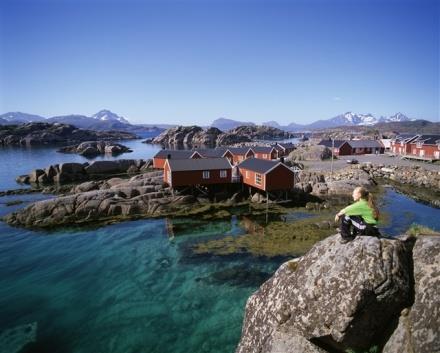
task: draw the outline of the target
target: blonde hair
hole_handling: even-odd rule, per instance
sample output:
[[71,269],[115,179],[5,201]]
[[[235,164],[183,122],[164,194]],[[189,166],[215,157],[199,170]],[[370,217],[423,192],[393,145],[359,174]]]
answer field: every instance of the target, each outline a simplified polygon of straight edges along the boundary
[[358,187],[354,189],[356,190],[354,191],[358,191],[362,199],[366,200],[368,202],[368,206],[372,209],[373,213],[373,217],[377,220],[379,219],[380,214],[378,209],[375,203],[374,198],[371,192],[369,192],[366,188],[362,187]]

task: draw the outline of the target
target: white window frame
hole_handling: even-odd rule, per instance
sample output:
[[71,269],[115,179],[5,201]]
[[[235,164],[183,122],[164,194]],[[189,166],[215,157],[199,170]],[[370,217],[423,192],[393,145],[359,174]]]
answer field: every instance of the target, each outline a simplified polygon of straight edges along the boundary
[[422,148],[423,146],[423,142],[420,141],[416,143],[416,147],[418,148]]
[[[255,183],[256,185],[260,185],[261,187],[262,183],[262,174],[256,173],[255,174]],[[259,182],[257,181],[258,177],[260,179]]]
[[246,179],[247,179],[251,176],[249,176],[249,171],[247,170],[246,169],[245,174]]
[[227,178],[227,170],[220,170],[220,178]]
[[210,171],[203,171],[202,175],[203,179],[210,179]]

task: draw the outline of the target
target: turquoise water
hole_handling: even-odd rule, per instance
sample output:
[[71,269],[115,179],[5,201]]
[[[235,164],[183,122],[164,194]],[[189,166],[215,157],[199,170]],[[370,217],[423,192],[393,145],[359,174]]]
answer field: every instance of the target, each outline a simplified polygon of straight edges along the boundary
[[[201,238],[217,236],[230,232],[234,225],[230,222],[216,222],[176,221],[176,225],[164,219],[127,222],[98,229],[58,231],[50,234],[26,231],[1,225],[0,256],[0,331],[25,324],[37,323],[37,341],[31,349],[36,352],[233,352],[239,337],[245,300],[278,266],[277,262],[245,259],[195,258],[190,255],[190,245]],[[0,352],[3,346],[0,341]]]
[[[265,259],[248,256],[238,257],[195,256],[190,249],[197,242],[228,235],[239,236],[244,233],[238,217],[234,216],[229,220],[210,222],[186,219],[164,219],[132,221],[99,228],[57,230],[52,232],[39,232],[12,228],[0,222],[0,352],[15,353],[27,342],[32,341],[22,352],[55,353],[206,352],[233,352],[239,339],[245,303],[249,295],[259,287],[285,259]],[[382,210],[391,213],[390,224],[384,229],[388,235],[397,235],[405,227],[415,222],[430,226],[440,231],[440,210],[417,203],[389,188],[380,202]],[[7,207],[4,202],[20,198],[28,201],[45,195],[26,195],[0,198],[0,216],[24,205]]]

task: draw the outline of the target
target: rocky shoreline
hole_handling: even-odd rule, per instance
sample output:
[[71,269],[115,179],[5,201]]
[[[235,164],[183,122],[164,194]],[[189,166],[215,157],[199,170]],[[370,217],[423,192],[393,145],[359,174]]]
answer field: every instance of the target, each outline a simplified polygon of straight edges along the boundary
[[107,140],[125,140],[138,139],[139,137],[133,133],[118,131],[95,131],[77,128],[72,125],[57,123],[50,123],[35,122],[19,125],[4,125],[0,126],[0,146],[23,146],[73,144],[86,141]]
[[382,239],[371,237],[359,237],[347,244],[340,243],[340,235],[333,235],[316,244],[306,255],[283,264],[270,279],[266,282],[247,301],[241,339],[235,353],[314,353],[360,351],[381,351],[385,353],[412,352],[426,353],[440,351],[440,314],[438,310],[437,294],[440,289],[440,236],[421,235],[416,238]]
[[[132,219],[138,217],[151,217],[162,216],[179,212],[185,214],[192,212],[204,205],[213,204],[206,196],[194,194],[175,193],[163,183],[162,171],[157,172],[151,171],[151,160],[117,160],[113,161],[95,161],[91,163],[65,163],[58,165],[52,165],[44,169],[36,169],[28,175],[18,177],[16,181],[30,184],[41,189],[65,194],[60,197],[34,203],[4,218],[8,223],[16,226],[35,227],[49,227],[67,224],[101,221]],[[392,175],[407,175],[406,180],[412,183],[422,183],[426,189],[426,173],[416,168],[412,170],[412,174],[400,174],[401,168],[386,168],[368,165],[370,166],[351,166],[337,172],[330,177],[329,173],[302,172],[290,199],[295,200],[301,195],[305,195],[302,199],[314,197],[319,201],[309,205],[312,209],[325,207],[324,200],[330,197],[349,196],[355,187],[360,186],[371,188],[375,186],[378,180],[387,180],[384,176],[396,170],[395,174],[389,174],[388,179],[393,180]],[[214,203],[219,200],[228,200],[230,205],[242,201],[256,203],[265,202],[265,198],[256,192],[248,197],[238,189],[227,193],[221,192],[213,197]],[[433,200],[423,200],[437,207],[438,199],[434,191],[423,197],[434,195]],[[415,178],[414,172],[423,174],[422,179]],[[434,177],[429,185],[438,181]]]

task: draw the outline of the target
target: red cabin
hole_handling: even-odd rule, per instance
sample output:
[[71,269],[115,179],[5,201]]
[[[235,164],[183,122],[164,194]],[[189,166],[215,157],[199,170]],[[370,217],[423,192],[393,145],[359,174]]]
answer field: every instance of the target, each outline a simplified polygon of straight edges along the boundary
[[228,148],[224,155],[226,158],[226,154],[228,154],[228,151],[232,158],[232,164],[236,165],[237,164],[249,158],[250,158],[254,157],[254,153],[250,147],[232,147]]
[[440,135],[419,135],[407,142],[408,150],[407,157],[417,157],[417,159],[425,160],[429,161],[440,160]]
[[291,190],[294,186],[294,178],[295,176],[293,171],[283,163],[280,162],[254,158],[250,158],[239,164],[238,167],[243,183],[261,190],[266,191]]
[[257,146],[251,148],[254,153],[254,157],[259,159],[272,160],[276,160],[278,156],[278,151],[273,147]]
[[232,166],[227,158],[196,158],[194,159],[166,159],[164,167],[164,182],[173,187],[204,185],[215,184],[226,184],[232,182]]
[[165,149],[160,151],[153,157],[153,168],[158,169],[163,169],[164,167],[165,161],[168,159],[189,159],[194,153],[194,151],[188,150],[169,150]]

